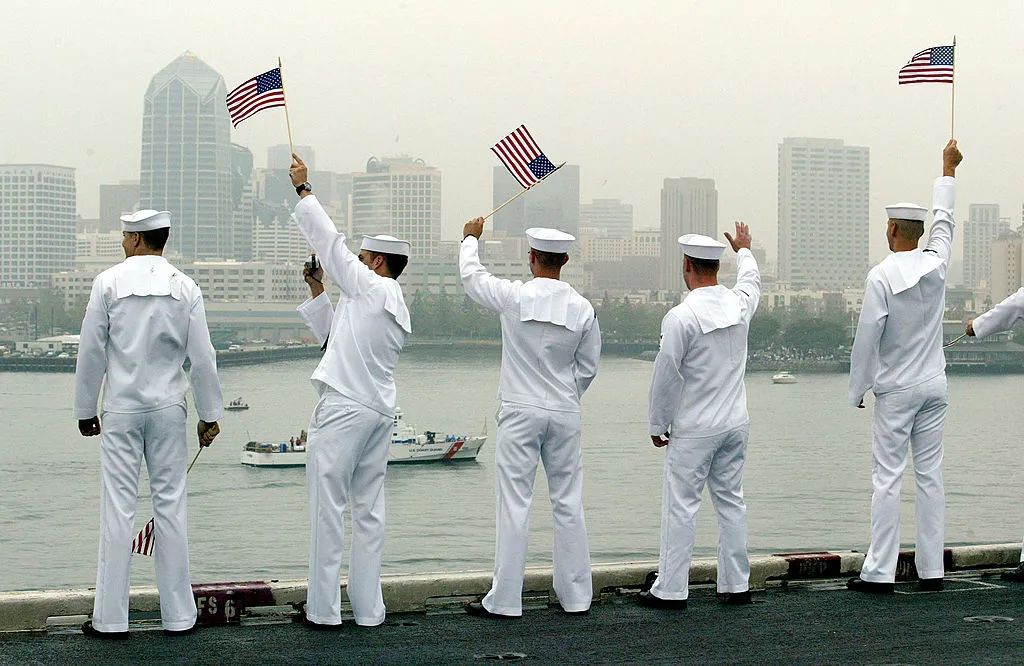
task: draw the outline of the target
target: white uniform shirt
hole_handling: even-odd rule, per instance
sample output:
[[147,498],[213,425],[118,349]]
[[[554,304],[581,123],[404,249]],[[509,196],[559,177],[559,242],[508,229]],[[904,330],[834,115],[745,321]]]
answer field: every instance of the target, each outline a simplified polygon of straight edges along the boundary
[[222,394],[216,371],[216,355],[209,336],[201,290],[193,280],[179,271],[161,256],[143,255],[128,258],[103,272],[95,279],[82,325],[76,370],[74,418],[81,420],[95,417],[101,385],[106,375],[103,410],[118,413],[137,413],[153,411],[181,403],[190,385],[182,364],[188,358],[191,364],[190,374],[197,411],[201,421],[213,422],[222,418]]
[[1009,330],[1024,320],[1024,286],[1016,292],[1012,294],[988,311],[974,319],[972,325],[976,337],[981,338],[996,332]]
[[463,240],[460,251],[460,273],[467,294],[474,302],[500,314],[502,334],[502,363],[499,382],[499,400],[557,411],[580,412],[580,399],[596,376],[601,348],[600,328],[592,305],[566,282],[547,278],[535,278],[526,283],[496,278],[485,269],[479,259],[477,238],[469,236]]
[[693,289],[682,302],[667,313],[662,322],[660,349],[654,363],[654,373],[649,395],[649,435],[661,435],[670,430],[677,437],[704,437],[719,434],[749,423],[744,380],[749,323],[757,309],[760,297],[760,276],[756,261],[750,250],[743,248],[737,254],[738,271],[736,284],[733,290],[721,285]]
[[398,399],[393,373],[406,338],[411,331],[410,318],[400,286],[396,280],[378,275],[368,267],[347,247],[345,234],[339,232],[314,195],[307,196],[298,203],[293,216],[306,239],[316,252],[326,275],[340,287],[341,293],[336,310],[325,293],[300,305],[299,312],[318,338],[323,343],[323,322],[330,318],[331,324],[326,351],[311,378],[318,390],[325,386],[385,416],[393,417]]
[[942,323],[944,312],[945,284],[954,231],[955,178],[940,177],[935,180],[933,195],[933,224],[925,249],[892,253],[870,271],[866,279],[864,300],[852,351],[848,399],[851,405],[860,405],[867,390],[873,390],[876,395],[915,386],[942,374],[946,368],[942,346]]

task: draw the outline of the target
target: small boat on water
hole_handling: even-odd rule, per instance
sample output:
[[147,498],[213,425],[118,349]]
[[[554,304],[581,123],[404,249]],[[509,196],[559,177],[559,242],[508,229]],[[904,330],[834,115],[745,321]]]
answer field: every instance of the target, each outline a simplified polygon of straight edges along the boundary
[[[395,416],[388,464],[475,460],[487,438],[486,434],[473,436],[445,434],[428,431],[418,433],[414,426],[404,423],[402,411],[398,409]],[[299,436],[284,442],[275,443],[251,441],[246,444],[241,453],[240,463],[251,467],[295,467],[306,466],[306,431],[302,430]]]
[[771,377],[774,384],[795,384],[797,381],[796,377],[788,371],[781,371]]
[[248,410],[249,408],[248,404],[244,402],[242,396],[230,401],[224,407],[225,410],[230,411],[237,411]]

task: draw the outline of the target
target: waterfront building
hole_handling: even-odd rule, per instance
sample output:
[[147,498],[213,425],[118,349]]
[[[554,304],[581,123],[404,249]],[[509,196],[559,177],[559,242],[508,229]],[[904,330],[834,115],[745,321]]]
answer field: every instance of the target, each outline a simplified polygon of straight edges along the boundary
[[970,204],[967,219],[962,225],[964,257],[963,262],[963,285],[975,289],[989,289],[993,269],[992,258],[993,243],[1004,234],[1010,231],[1009,219],[1000,219],[1000,208],[998,204]]
[[661,239],[660,243],[661,265],[661,287],[672,292],[682,292],[685,287],[682,274],[682,255],[678,240],[681,235],[695,233],[717,238],[718,220],[718,194],[714,179],[689,177],[685,178],[665,178],[661,192]]
[[632,204],[622,202],[618,199],[595,199],[590,203],[580,205],[579,226],[603,231],[607,238],[626,239],[631,238],[633,233],[633,208]]
[[989,260],[990,268],[990,277],[988,293],[988,297],[993,305],[998,303],[1019,289],[1022,285],[1022,241],[1021,233],[1014,231],[1005,231],[996,240],[991,243]]
[[40,164],[1,164],[0,169],[0,289],[46,287],[54,273],[70,270],[74,267],[76,244],[76,193],[75,170],[69,167]]
[[230,121],[225,103],[226,89],[222,76],[190,52],[185,52],[153,77],[145,94],[140,175],[140,207],[171,211],[173,230],[169,243],[180,255],[191,259],[226,258],[235,257],[234,210]]
[[847,146],[840,139],[802,138],[786,138],[778,147],[778,279],[796,289],[837,290],[862,284],[869,268],[869,151],[867,147]]
[[[580,221],[580,166],[567,164],[548,176],[544,181],[497,212],[493,218],[494,231],[505,232],[508,236],[522,237],[526,229],[534,227],[552,227],[576,236]],[[492,195],[493,207],[496,208],[521,191],[521,187],[504,166],[494,166],[493,171],[493,186]]]
[[363,235],[388,234],[411,242],[411,260],[434,256],[438,250],[441,233],[441,171],[426,164],[423,160],[406,157],[389,157],[381,159],[372,158],[368,161],[365,172],[352,174],[351,215],[352,235],[354,239]]

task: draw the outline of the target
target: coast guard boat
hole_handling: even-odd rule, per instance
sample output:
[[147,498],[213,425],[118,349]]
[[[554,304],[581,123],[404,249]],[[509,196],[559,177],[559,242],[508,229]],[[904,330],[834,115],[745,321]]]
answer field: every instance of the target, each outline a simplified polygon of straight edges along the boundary
[[[395,415],[389,459],[388,463],[415,463],[475,460],[487,438],[486,434],[474,436],[443,434],[427,431],[419,434],[414,427],[404,422],[403,412],[398,408]],[[302,430],[299,436],[280,443],[249,441],[241,452],[240,463],[251,467],[303,467],[306,462],[306,431]]]

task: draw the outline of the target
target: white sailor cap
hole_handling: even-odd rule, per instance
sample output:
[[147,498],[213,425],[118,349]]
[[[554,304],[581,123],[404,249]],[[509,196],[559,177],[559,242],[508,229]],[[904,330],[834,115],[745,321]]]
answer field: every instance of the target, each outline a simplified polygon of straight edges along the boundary
[[722,254],[727,245],[707,236],[698,234],[686,234],[677,239],[682,248],[683,254],[692,258],[708,260],[720,260]]
[[409,241],[399,239],[389,235],[378,235],[374,236],[364,235],[361,244],[361,248],[373,252],[405,256],[409,256],[411,245]]
[[535,250],[558,254],[563,254],[568,253],[571,243],[577,239],[569,234],[556,229],[546,228],[530,228],[525,231],[530,247]]
[[889,219],[894,220],[907,220],[924,222],[928,211],[922,207],[912,203],[900,203],[885,207]]
[[170,227],[170,223],[171,215],[169,211],[158,211],[150,209],[143,209],[131,214],[121,216],[122,228],[123,232],[132,232],[134,233]]

